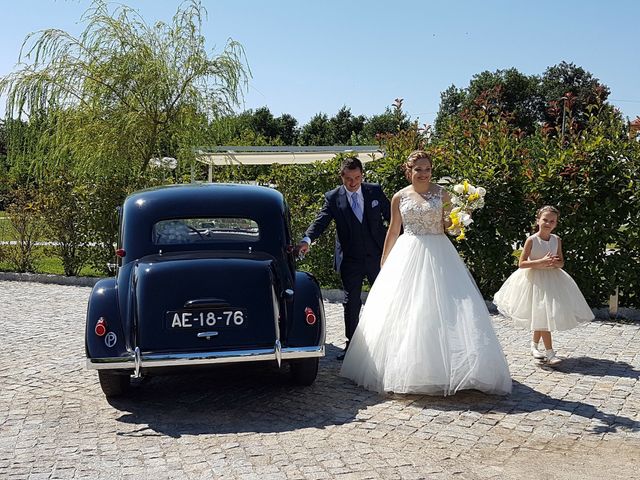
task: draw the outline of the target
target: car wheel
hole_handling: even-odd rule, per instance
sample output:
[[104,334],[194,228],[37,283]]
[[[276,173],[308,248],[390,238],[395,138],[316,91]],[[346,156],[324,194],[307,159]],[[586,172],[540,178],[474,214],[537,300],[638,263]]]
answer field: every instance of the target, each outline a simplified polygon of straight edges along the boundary
[[103,371],[98,371],[98,375],[101,388],[105,396],[108,398],[116,397],[125,395],[130,390],[130,376],[127,374],[120,374]]
[[317,376],[319,360],[318,358],[310,358],[301,360],[293,361],[289,364],[293,382],[298,385],[307,386],[313,384]]

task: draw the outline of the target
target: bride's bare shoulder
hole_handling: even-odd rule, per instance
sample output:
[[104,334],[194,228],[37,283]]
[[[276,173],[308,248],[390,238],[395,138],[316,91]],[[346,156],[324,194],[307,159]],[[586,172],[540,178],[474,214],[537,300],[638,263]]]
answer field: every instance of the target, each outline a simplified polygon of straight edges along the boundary
[[412,189],[411,185],[408,186],[398,191],[394,194],[394,198],[397,197],[399,198],[405,196],[410,192],[412,191]]

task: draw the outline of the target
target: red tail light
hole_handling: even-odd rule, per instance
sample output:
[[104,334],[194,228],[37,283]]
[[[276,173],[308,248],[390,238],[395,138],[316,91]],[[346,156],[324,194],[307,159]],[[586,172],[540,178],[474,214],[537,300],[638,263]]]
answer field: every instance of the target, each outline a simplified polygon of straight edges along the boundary
[[101,316],[95,326],[95,334],[100,337],[103,337],[107,332],[107,327],[105,319]]
[[116,249],[115,253],[117,257],[123,258],[126,254],[125,250],[121,248],[117,249]]
[[305,318],[306,322],[310,325],[314,325],[316,322],[316,316],[313,311],[309,306],[305,310]]

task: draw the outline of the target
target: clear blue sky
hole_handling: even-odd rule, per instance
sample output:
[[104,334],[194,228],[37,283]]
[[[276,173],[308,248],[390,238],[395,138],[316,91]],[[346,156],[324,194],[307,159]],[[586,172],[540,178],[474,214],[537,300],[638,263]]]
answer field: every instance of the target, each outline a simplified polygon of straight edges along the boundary
[[[380,113],[398,97],[403,97],[405,110],[423,123],[432,123],[439,106],[440,93],[452,84],[465,88],[474,74],[514,67],[524,74],[542,74],[546,68],[564,60],[583,67],[611,89],[610,100],[631,120],[640,114],[640,73],[638,23],[640,16],[640,0],[596,0],[416,0],[326,0],[309,2],[302,0],[203,0],[209,14],[204,29],[209,48],[219,51],[229,37],[243,44],[253,76],[242,109],[268,106],[275,116],[289,112],[303,125],[317,112],[334,115],[343,105],[350,107],[353,114],[371,115]],[[0,76],[14,69],[21,43],[28,33],[47,28],[59,28],[76,35],[84,28],[79,19],[91,2],[86,0],[22,0],[1,2],[3,24],[0,30]],[[160,20],[169,22],[180,2],[176,0],[120,0],[141,12],[148,23]]]

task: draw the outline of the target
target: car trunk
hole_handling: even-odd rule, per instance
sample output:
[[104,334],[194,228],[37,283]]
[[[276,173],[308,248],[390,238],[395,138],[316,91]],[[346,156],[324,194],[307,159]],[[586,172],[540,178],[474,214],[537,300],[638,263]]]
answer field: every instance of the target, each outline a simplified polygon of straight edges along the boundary
[[139,262],[135,271],[136,343],[143,352],[176,352],[230,350],[273,347],[277,338],[276,329],[277,302],[274,291],[272,260],[261,258],[212,258],[185,256],[159,256]]

